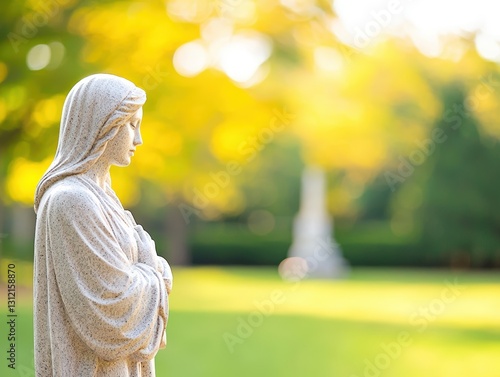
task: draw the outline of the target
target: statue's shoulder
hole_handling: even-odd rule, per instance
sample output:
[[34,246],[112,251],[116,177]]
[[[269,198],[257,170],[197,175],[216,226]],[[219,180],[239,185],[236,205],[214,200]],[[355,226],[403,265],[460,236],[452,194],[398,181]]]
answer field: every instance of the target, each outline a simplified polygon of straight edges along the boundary
[[46,193],[49,212],[61,212],[70,211],[74,212],[79,210],[90,211],[95,210],[99,208],[99,201],[94,192],[77,179],[70,178],[66,178],[54,184]]

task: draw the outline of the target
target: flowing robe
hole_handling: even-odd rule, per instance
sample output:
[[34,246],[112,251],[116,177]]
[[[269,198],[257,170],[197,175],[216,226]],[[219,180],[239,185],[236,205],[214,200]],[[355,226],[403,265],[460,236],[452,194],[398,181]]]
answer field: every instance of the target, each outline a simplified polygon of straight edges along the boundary
[[118,377],[155,376],[154,357],[159,349],[165,346],[165,331],[168,315],[168,294],[171,283],[168,264],[163,258],[157,256],[159,268],[138,262],[138,246],[134,233],[136,224],[130,212],[125,211],[110,186],[103,189],[84,175],[73,175],[54,183],[43,196],[38,209],[35,240],[34,284],[35,338],[35,355],[36,375],[40,377],[84,377],[97,376]]

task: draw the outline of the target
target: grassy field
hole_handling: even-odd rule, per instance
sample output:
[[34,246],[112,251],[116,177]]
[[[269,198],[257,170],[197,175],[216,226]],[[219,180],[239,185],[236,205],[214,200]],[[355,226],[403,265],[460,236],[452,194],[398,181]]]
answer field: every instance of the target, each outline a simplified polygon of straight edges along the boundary
[[[156,356],[157,376],[218,377],[230,376],[329,377],[463,377],[469,376],[500,377],[500,274],[459,273],[436,271],[355,269],[348,280],[336,282],[324,281],[307,281],[293,284],[282,282],[273,268],[254,269],[205,267],[201,268],[176,269],[168,332],[168,346]],[[34,376],[33,363],[31,293],[29,288],[19,288],[18,315],[17,370],[8,370],[5,357],[1,357],[0,376]],[[30,265],[20,265],[18,274],[23,284],[29,284]],[[7,339],[6,320],[2,320],[2,354],[6,355]],[[2,317],[6,319],[6,303],[1,306]]]

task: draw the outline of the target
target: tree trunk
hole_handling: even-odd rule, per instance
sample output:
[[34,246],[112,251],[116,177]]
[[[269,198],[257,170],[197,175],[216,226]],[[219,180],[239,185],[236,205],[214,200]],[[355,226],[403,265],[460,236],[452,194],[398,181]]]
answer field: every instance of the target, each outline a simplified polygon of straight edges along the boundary
[[169,255],[168,262],[173,265],[191,265],[191,254],[187,243],[188,227],[184,219],[175,202],[171,205],[167,207],[166,220],[166,228],[167,240],[169,247]]
[[[3,225],[4,225],[5,207],[3,202],[0,198],[0,262],[3,258],[1,257],[3,256],[4,248],[4,241],[5,237]],[[3,281],[3,268],[1,272],[0,270],[0,281]]]

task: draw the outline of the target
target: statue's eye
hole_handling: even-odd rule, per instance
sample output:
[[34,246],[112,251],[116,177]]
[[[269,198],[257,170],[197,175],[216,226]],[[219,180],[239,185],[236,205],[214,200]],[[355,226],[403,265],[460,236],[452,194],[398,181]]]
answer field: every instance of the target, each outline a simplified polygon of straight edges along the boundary
[[135,130],[136,126],[134,123],[130,123],[130,127],[131,126],[133,130],[134,128]]

